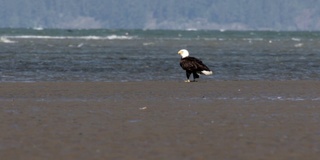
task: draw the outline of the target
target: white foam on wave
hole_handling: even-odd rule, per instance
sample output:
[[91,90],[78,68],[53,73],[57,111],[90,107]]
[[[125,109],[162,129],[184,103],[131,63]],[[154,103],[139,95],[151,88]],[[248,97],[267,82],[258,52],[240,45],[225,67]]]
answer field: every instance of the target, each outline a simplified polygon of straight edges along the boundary
[[199,29],[195,28],[187,28],[186,31],[197,31]]
[[16,43],[16,42],[11,40],[6,37],[1,37],[0,40],[1,43]]
[[290,39],[293,41],[301,42],[300,41],[302,40],[300,38],[296,38],[294,37]]
[[37,30],[40,31],[45,29],[41,27],[40,27],[34,27],[33,30]]
[[241,40],[248,41],[264,41],[264,39],[262,38],[244,38]]
[[294,47],[299,48],[299,47],[303,47],[303,43],[298,43],[294,45]]
[[121,36],[117,35],[101,36],[48,36],[30,35],[19,35],[17,36],[6,36],[6,38],[17,39],[75,39],[92,40],[128,40],[133,39],[136,37],[130,36]]

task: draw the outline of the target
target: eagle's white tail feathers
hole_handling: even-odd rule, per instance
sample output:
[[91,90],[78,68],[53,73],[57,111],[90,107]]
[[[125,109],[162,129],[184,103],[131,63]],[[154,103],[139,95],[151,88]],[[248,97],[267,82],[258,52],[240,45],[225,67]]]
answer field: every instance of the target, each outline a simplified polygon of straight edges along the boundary
[[207,75],[212,75],[214,73],[212,71],[208,71],[205,70],[201,71],[202,74]]

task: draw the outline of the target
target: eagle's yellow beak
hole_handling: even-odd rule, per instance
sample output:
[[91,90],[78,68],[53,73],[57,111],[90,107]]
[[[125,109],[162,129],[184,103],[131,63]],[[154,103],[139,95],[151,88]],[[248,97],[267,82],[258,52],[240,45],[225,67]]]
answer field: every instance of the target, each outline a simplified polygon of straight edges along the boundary
[[182,52],[181,49],[178,53],[179,55],[183,53]]

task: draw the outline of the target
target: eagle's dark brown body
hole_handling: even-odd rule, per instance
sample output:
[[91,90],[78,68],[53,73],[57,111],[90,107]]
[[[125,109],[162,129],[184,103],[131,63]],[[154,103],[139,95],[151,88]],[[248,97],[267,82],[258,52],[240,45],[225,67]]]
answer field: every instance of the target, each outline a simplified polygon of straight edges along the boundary
[[208,75],[212,74],[212,71],[200,60],[196,58],[187,56],[189,57],[181,58],[180,62],[180,66],[186,71],[186,75],[189,82],[189,78],[191,74],[193,74],[194,82],[196,78],[199,78],[199,75],[197,74],[203,74]]

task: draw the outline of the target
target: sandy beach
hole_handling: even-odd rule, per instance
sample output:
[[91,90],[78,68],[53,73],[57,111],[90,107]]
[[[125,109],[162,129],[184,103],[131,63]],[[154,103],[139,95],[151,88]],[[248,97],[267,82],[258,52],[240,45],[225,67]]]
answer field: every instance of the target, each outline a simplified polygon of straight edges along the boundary
[[133,159],[170,159],[174,160],[183,159],[197,160],[214,159],[224,160],[273,159],[317,159],[320,155],[320,82],[316,81],[203,81],[193,83],[185,83],[181,81],[121,82],[48,82],[23,83],[0,83],[0,158],[8,160],[51,160],[75,159],[79,160],[96,159],[110,159],[114,160]]

